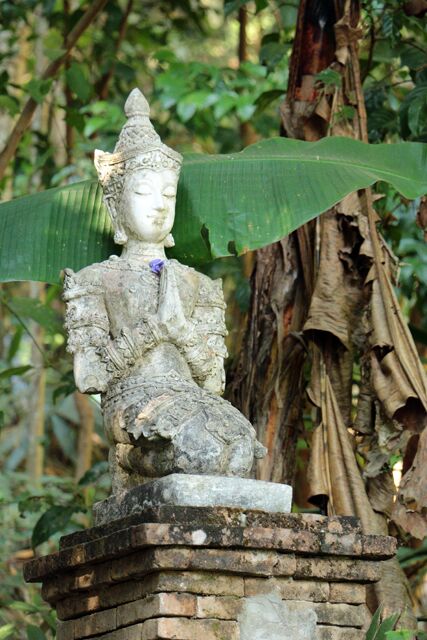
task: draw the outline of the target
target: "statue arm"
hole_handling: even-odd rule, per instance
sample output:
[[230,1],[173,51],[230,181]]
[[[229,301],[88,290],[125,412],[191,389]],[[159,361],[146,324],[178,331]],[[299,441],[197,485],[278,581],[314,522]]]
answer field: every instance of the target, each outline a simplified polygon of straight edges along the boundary
[[66,303],[65,325],[68,335],[67,351],[73,355],[74,361],[74,377],[77,388],[83,393],[97,393],[104,392],[107,388],[109,376],[106,365],[100,354],[100,350],[107,347],[109,339],[109,323],[103,297],[103,290],[96,270],[90,267],[75,274],[71,269],[65,269],[63,298]]
[[195,380],[203,388],[217,395],[223,395],[225,384],[224,360],[227,355],[224,339],[226,334],[225,319],[225,305],[223,297],[221,280],[213,281],[205,279],[200,288],[198,298],[190,322],[189,330],[182,350]]

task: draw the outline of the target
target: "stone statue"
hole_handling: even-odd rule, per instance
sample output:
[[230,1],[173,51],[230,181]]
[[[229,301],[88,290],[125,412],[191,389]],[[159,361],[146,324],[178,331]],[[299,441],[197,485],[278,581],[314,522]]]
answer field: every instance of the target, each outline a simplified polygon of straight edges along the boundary
[[127,119],[113,153],[95,152],[95,164],[104,193],[104,200],[113,223],[115,243],[123,245],[121,256],[112,256],[103,263],[90,265],[75,274],[71,269],[65,269],[64,298],[67,304],[66,325],[69,334],[68,349],[74,356],[74,373],[77,388],[85,394],[101,394],[105,427],[110,445],[109,459],[114,494],[171,473],[246,476],[250,473],[254,457],[263,457],[266,449],[256,440],[254,427],[231,404],[220,397],[224,388],[225,327],[224,316],[225,307],[221,284],[176,261],[166,259],[165,247],[174,246],[171,232],[174,221],[176,193],[182,157],[162,143],[149,120],[149,105],[140,91],[134,88],[124,105]]

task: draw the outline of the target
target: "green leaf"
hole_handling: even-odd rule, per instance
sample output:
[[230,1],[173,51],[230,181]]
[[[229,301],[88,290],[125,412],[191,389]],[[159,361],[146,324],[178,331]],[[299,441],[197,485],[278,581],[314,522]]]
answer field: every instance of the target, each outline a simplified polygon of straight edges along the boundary
[[381,614],[381,610],[379,607],[375,612],[373,616],[369,627],[366,633],[366,637],[365,640],[376,640],[376,636],[378,629]]
[[289,48],[289,45],[286,45],[279,42],[268,42],[262,45],[260,52],[260,62],[267,64],[270,69],[274,68],[282,59],[285,55]]
[[256,110],[256,106],[253,102],[252,96],[239,96],[236,105],[237,109],[236,109],[238,117],[244,122],[249,120],[252,116]]
[[0,95],[0,110],[6,110],[11,116],[15,116],[20,110],[18,101],[14,98],[8,95]]
[[258,64],[255,64],[249,61],[245,61],[240,64],[239,69],[243,71],[249,75],[258,78],[265,78],[267,74],[267,70],[266,67]]
[[268,7],[268,0],[255,0],[256,11],[256,15],[257,14],[264,9]]
[[102,116],[96,116],[89,118],[86,122],[84,129],[84,136],[89,137],[94,133],[102,129],[111,124],[109,118]]
[[427,51],[421,49],[421,48],[416,42],[412,43],[407,42],[401,45],[398,50],[401,58],[402,65],[406,65],[411,69],[420,69],[426,64]]
[[386,640],[387,636],[387,633],[393,630],[400,616],[400,613],[396,613],[382,621],[378,628],[377,632],[375,636],[375,640]]
[[426,127],[427,119],[427,87],[425,87],[424,93],[411,101],[408,110],[408,126],[414,136],[420,136]]
[[193,102],[191,98],[192,94],[188,95],[178,103],[177,108],[177,113],[180,118],[182,122],[186,122],[192,118],[196,111],[197,105]]
[[9,362],[13,359],[16,354],[18,350],[20,345],[23,332],[23,328],[20,324],[17,328],[11,341],[9,347],[7,354],[7,359]]
[[15,626],[12,624],[7,624],[0,627],[0,640],[5,640],[10,637],[13,632],[15,631]]
[[325,85],[340,88],[342,83],[342,77],[340,73],[332,69],[325,69],[317,74],[316,73],[315,79]]
[[28,318],[38,323],[49,332],[54,334],[62,331],[62,320],[58,313],[51,308],[36,299],[21,297],[17,296],[10,299],[7,303],[10,309],[20,318]]
[[34,625],[27,625],[26,629],[27,635],[28,640],[46,640],[46,636],[42,630]]
[[52,79],[40,80],[32,79],[23,87],[28,93],[37,103],[41,103],[49,92],[52,84]]
[[279,89],[274,89],[263,92],[259,95],[255,102],[257,109],[257,113],[260,113],[266,109],[271,103],[279,98],[284,96],[284,92]]
[[[173,231],[177,247],[170,254],[188,264],[199,264],[221,256],[231,255],[234,246],[238,254],[264,246],[280,239],[332,206],[350,192],[367,187],[380,180],[387,181],[406,198],[413,199],[427,192],[427,145],[411,143],[369,145],[352,139],[329,137],[314,143],[278,138],[257,143],[238,153],[226,155],[186,155],[178,189],[176,221]],[[61,269],[67,267],[76,269],[107,258],[114,250],[111,240],[111,227],[102,203],[101,190],[95,182],[84,182],[46,191],[0,205],[0,236],[3,240],[0,262],[0,281],[33,279],[57,283]]]
[[34,367],[30,366],[32,365],[24,365],[26,366],[21,366],[9,368],[2,371],[0,371],[0,379],[6,379],[16,375],[21,375]]
[[64,44],[64,37],[62,33],[57,29],[51,29],[43,39],[44,49],[44,53],[51,61],[59,57],[65,53]]
[[82,102],[87,102],[92,94],[92,87],[88,79],[86,68],[81,64],[73,62],[65,73],[67,82],[69,87]]
[[224,5],[224,15],[227,16],[236,11],[245,5],[250,1],[248,0],[225,0]]
[[99,462],[94,464],[80,479],[78,483],[79,486],[85,487],[94,483],[102,476],[108,472],[108,462],[104,461]]
[[231,111],[236,105],[239,95],[235,92],[229,92],[221,95],[214,107],[214,115],[217,120],[219,120],[225,115]]
[[75,505],[63,506],[59,506],[57,505],[50,508],[42,515],[35,525],[32,535],[32,547],[34,548],[46,541],[54,534],[65,529],[74,513],[81,509]]

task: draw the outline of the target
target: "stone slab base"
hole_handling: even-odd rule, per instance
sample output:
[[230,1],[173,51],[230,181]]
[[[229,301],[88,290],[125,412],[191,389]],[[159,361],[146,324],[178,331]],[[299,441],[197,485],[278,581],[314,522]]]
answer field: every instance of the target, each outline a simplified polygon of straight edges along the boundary
[[121,494],[112,496],[105,500],[94,505],[94,519],[96,524],[103,524],[121,518],[144,512],[148,508],[170,505],[186,507],[224,507],[257,510],[273,513],[287,513],[291,512],[292,496],[292,488],[288,485],[235,477],[214,476],[182,474],[173,474],[146,483]]
[[329,518],[308,514],[271,514],[233,509],[163,507],[64,537],[58,553],[31,561],[24,568],[25,579],[32,582],[43,581],[42,596],[58,610],[58,640],[260,640],[267,637],[271,640],[363,640],[369,617],[365,602],[367,585],[379,580],[382,562],[395,554],[394,538],[362,535],[357,519],[349,518]]

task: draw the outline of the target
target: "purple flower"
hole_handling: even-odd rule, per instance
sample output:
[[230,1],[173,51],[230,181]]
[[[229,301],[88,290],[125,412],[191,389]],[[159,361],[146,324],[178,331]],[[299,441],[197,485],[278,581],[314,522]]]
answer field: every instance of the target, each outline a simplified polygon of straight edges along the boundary
[[160,274],[165,263],[165,261],[161,259],[154,259],[148,263],[152,272],[156,274]]

